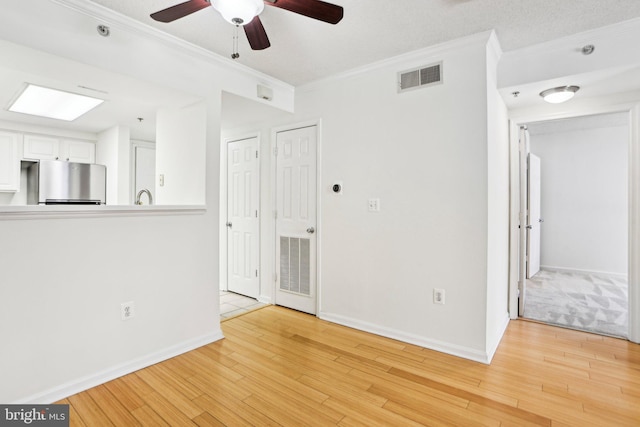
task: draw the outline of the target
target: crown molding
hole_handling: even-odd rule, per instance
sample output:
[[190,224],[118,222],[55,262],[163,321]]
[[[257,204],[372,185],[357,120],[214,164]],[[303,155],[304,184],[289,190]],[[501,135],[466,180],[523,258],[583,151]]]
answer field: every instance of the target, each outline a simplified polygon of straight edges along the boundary
[[322,85],[350,78],[383,68],[394,67],[409,62],[414,62],[421,61],[428,57],[438,56],[450,50],[468,46],[474,44],[487,44],[495,31],[491,30],[448,41],[417,50],[375,62],[324,78],[297,87],[297,92],[311,91]]
[[262,82],[266,85],[279,88],[288,91],[294,91],[293,86],[276,78],[234,61],[225,57],[150,26],[120,13],[87,0],[49,0],[52,2],[90,17],[143,37],[157,41],[171,48],[175,48],[197,59],[212,63],[231,72],[239,72]]

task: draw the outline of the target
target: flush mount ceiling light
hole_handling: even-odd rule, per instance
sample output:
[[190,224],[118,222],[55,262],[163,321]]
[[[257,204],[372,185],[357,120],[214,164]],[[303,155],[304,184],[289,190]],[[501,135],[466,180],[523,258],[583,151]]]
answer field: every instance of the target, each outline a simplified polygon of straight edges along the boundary
[[211,3],[216,10],[218,10],[225,20],[235,25],[247,25],[252,21],[254,17],[260,14],[264,8],[264,4],[263,0],[211,0]]
[[572,98],[579,89],[579,86],[563,86],[546,90],[540,93],[540,95],[546,102],[555,104],[560,103],[567,101]]
[[28,84],[20,95],[9,108],[9,111],[56,119],[67,121],[72,121],[76,119],[102,103],[104,100],[77,94],[39,86]]

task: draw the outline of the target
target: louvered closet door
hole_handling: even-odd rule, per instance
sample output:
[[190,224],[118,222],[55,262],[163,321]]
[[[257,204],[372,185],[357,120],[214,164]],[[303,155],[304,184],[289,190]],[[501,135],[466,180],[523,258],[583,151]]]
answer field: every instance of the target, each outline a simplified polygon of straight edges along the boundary
[[276,304],[313,314],[316,314],[316,238],[317,234],[316,211],[316,127],[313,126],[277,133],[276,174],[276,204],[277,208],[276,231]]
[[258,298],[259,290],[259,220],[258,216],[259,208],[259,161],[257,157],[258,149],[258,138],[245,139],[228,143],[227,224],[228,237],[227,266],[228,290],[254,298]]

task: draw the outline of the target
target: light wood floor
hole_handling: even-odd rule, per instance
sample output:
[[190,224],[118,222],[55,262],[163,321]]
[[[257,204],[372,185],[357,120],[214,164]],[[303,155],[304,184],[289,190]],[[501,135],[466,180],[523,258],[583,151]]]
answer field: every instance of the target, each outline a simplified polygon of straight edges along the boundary
[[291,310],[271,306],[221,323],[225,339],[70,397],[59,403],[70,403],[71,425],[102,426],[166,425],[233,426],[258,425],[312,426],[319,425],[363,426],[462,425],[521,426],[532,425],[611,426],[640,425],[640,346],[621,340],[562,329],[526,321],[512,321],[492,363],[488,366],[332,324]]

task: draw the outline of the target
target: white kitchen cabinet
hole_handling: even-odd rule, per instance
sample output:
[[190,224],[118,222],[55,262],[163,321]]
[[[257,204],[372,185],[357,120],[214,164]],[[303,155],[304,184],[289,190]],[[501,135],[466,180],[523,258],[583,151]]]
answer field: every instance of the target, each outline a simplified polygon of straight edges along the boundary
[[95,143],[76,140],[63,140],[60,144],[60,148],[59,152],[61,160],[65,160],[73,162],[86,163],[95,163]]
[[0,191],[5,192],[15,192],[19,190],[20,178],[20,157],[18,151],[19,136],[21,135],[8,132],[0,132]]
[[95,163],[95,144],[91,142],[76,140],[68,140],[45,136],[35,135],[24,135],[24,151],[23,156],[25,159],[40,160],[61,160],[84,163]]
[[24,135],[24,151],[23,156],[25,159],[38,160],[55,160],[59,158],[59,148],[60,142],[58,138],[36,135]]

